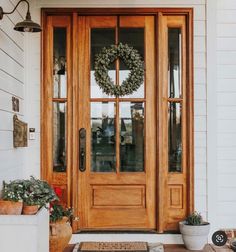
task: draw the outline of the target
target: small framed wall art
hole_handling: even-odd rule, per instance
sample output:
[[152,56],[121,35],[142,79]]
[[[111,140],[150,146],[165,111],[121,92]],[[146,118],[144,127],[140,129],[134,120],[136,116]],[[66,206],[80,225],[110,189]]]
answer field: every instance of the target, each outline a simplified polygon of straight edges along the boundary
[[27,123],[24,122],[18,119],[17,115],[14,115],[13,118],[13,142],[14,148],[21,147],[27,147],[28,143],[27,142]]

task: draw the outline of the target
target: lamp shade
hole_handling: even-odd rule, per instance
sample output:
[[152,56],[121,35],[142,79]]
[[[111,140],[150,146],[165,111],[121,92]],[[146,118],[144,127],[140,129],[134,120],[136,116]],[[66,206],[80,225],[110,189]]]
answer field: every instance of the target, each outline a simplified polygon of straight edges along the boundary
[[22,32],[41,32],[42,30],[41,26],[40,25],[36,23],[31,20],[27,20],[27,19],[23,21],[16,24],[14,28],[14,30]]

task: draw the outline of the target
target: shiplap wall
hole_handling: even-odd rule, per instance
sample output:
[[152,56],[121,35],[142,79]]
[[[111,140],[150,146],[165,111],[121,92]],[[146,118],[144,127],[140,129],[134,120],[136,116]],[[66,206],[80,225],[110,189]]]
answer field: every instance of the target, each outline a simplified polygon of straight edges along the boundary
[[218,0],[217,3],[217,90],[218,128],[217,126],[218,134],[217,154],[218,166],[218,220],[219,226],[231,228],[236,226],[236,145],[236,0]]
[[[2,180],[8,180],[18,178],[23,176],[23,172],[25,155],[25,149],[23,148],[13,149],[13,121],[12,100],[12,95],[18,98],[20,102],[20,112],[18,113],[18,117],[24,120],[25,94],[24,95],[25,64],[24,53],[25,49],[24,40],[24,34],[17,32],[13,30],[14,26],[17,22],[21,21],[23,17],[22,14],[24,6],[19,6],[18,10],[13,14],[9,16],[5,15],[0,22],[0,188],[2,185]],[[1,0],[0,3],[4,11],[11,11],[18,1],[16,0]]]
[[[129,0],[125,1],[125,2],[117,0],[112,1],[104,0],[83,0],[79,1],[75,0],[38,0],[34,2],[33,13],[33,17],[40,21],[40,8],[45,7],[58,7],[62,8],[71,7],[144,7],[194,7],[194,74],[195,78],[194,82],[195,98],[195,189],[195,206],[207,219],[207,177],[206,134],[206,117],[207,113],[206,108],[206,28],[206,9],[205,0],[135,0],[137,1]],[[40,114],[39,105],[40,97],[39,93],[40,85],[40,39],[36,37],[34,38],[30,38],[29,45],[26,53],[29,59],[27,65],[29,75],[28,80],[32,86],[32,90],[29,90],[30,104],[34,105],[30,107],[31,113],[29,120],[29,122],[35,125],[37,133],[39,132],[40,126]],[[36,168],[39,172],[39,151],[37,141],[30,156],[33,156],[28,161],[30,165],[29,168],[29,174],[32,168],[32,174]]]

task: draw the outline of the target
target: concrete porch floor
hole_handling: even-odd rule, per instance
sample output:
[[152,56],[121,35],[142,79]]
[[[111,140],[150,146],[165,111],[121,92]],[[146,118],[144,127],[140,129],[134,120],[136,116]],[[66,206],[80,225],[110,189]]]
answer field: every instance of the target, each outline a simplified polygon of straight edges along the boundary
[[[169,245],[164,245],[164,248],[165,252],[186,252],[190,251],[185,248],[184,245],[174,244],[167,244]],[[232,250],[227,246],[219,247],[209,244],[205,246],[205,248],[201,251],[206,252],[232,252]],[[68,247],[62,252],[72,252],[74,247],[74,245],[68,245]]]

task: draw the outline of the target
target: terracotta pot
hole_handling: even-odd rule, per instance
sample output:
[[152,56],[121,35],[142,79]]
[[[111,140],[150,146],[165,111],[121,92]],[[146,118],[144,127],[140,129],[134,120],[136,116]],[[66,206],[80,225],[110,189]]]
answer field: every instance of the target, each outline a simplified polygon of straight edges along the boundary
[[17,202],[4,200],[0,200],[0,214],[3,215],[21,215],[23,206],[23,202]]
[[39,208],[39,206],[37,205],[29,205],[31,206],[27,205],[24,204],[23,207],[23,214],[26,215],[33,215],[37,213]]
[[62,252],[64,249],[68,244],[71,238],[72,234],[72,229],[67,217],[63,217],[63,219],[55,222],[51,222],[50,225],[50,252]]

